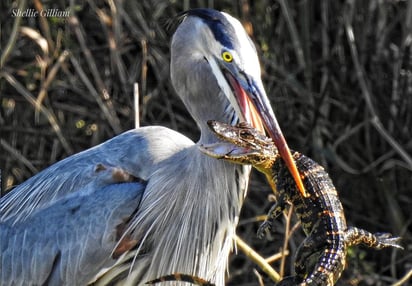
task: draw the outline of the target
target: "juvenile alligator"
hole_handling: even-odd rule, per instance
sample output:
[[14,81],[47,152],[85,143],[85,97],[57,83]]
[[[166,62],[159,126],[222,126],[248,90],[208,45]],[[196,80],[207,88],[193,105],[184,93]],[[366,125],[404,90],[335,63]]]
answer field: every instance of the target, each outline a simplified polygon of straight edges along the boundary
[[402,248],[399,243],[400,238],[387,233],[379,233],[373,234],[365,230],[354,227],[347,226],[342,205],[340,201],[336,190],[326,171],[318,164],[309,158],[297,152],[292,152],[308,195],[304,197],[300,194],[293,179],[279,155],[272,141],[244,123],[236,126],[232,126],[214,121],[208,121],[209,127],[223,142],[200,147],[202,151],[215,158],[228,160],[235,163],[251,165],[266,175],[270,184],[277,194],[277,202],[270,210],[267,218],[258,231],[258,236],[263,237],[265,233],[272,229],[272,223],[284,210],[288,201],[294,205],[296,214],[307,237],[300,246],[296,254],[295,263],[295,276],[285,278],[278,285],[318,285],[325,286],[334,285],[339,278],[345,266],[347,249],[349,246],[361,244],[378,249],[389,247]]

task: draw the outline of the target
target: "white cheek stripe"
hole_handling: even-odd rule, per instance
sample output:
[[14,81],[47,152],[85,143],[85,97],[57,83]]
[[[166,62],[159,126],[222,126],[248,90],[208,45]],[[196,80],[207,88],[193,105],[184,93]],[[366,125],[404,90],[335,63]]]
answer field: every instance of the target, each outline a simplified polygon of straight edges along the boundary
[[212,59],[208,59],[208,61],[211,67],[213,73],[218,82],[218,84],[222,90],[224,94],[228,99],[233,108],[235,109],[236,113],[240,119],[240,120],[245,121],[244,115],[241,111],[240,107],[233,93],[231,88],[214,58],[210,58]]

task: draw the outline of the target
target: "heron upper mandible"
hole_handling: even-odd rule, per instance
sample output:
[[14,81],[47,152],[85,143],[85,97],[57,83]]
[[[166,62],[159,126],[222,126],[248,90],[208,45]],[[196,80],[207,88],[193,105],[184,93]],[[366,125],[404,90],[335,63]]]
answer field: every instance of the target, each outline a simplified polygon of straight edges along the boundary
[[69,157],[49,167],[15,188],[0,199],[0,285],[85,285],[91,283],[98,285],[138,285],[162,275],[179,272],[195,275],[223,286],[233,236],[246,190],[250,169],[206,156],[199,149],[199,144],[208,144],[217,140],[207,127],[207,121],[211,119],[234,124],[245,120],[260,129],[266,128],[298,182],[297,171],[264,90],[260,75],[260,67],[255,47],[238,20],[225,13],[209,9],[192,9],[177,16],[180,23],[173,36],[171,46],[171,79],[176,91],[201,130],[201,137],[197,143],[170,129],[158,126],[143,127],[123,133],[95,147]]

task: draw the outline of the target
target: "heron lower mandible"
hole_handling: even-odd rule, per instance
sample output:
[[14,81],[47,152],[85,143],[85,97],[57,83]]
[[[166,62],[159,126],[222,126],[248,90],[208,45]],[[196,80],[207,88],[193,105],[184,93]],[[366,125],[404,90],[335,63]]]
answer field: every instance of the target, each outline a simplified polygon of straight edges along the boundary
[[15,188],[0,199],[0,285],[84,285],[92,282],[98,285],[138,285],[162,275],[179,272],[201,277],[219,285],[223,285],[232,240],[247,186],[250,168],[212,159],[199,151],[199,144],[208,144],[217,140],[207,127],[207,121],[212,119],[233,124],[245,120],[261,130],[264,126],[299,182],[299,176],[266,95],[260,76],[260,66],[255,48],[239,21],[225,13],[209,9],[194,9],[181,14],[176,18],[180,23],[173,37],[171,45],[171,77],[175,89],[201,130],[200,140],[196,144],[181,134],[160,126],[143,127],[123,133],[106,142],[56,163]]

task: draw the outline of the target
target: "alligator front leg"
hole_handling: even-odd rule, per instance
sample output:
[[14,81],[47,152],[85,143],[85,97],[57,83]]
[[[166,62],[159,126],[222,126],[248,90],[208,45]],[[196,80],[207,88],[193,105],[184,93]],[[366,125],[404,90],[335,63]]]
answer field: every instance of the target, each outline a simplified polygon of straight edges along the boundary
[[320,286],[333,285],[334,281],[334,267],[337,260],[342,257],[336,257],[335,252],[336,250],[332,250],[332,247],[324,233],[312,232],[312,234],[305,239],[297,251],[296,258],[294,263],[296,278],[297,281],[307,283],[307,285],[318,285]]
[[273,223],[281,213],[285,210],[286,206],[286,202],[285,195],[283,194],[278,197],[278,201],[273,205],[269,211],[265,220],[260,226],[257,232],[257,236],[261,239],[265,237],[265,235],[268,236],[272,231]]

